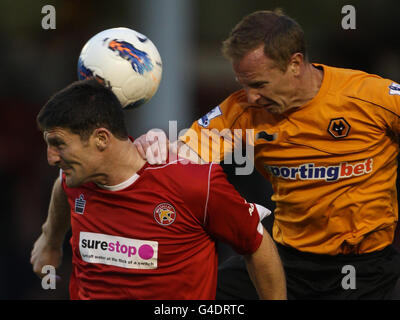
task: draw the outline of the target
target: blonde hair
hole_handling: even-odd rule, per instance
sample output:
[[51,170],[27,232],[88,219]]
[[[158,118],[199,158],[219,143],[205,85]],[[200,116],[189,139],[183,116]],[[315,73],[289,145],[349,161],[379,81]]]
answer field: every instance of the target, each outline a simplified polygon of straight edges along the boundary
[[281,9],[277,9],[273,11],[257,11],[245,17],[234,27],[229,36],[222,44],[222,52],[224,56],[230,60],[239,60],[243,58],[245,54],[252,50],[264,44],[264,53],[275,62],[280,69],[285,71],[292,55],[299,52],[306,58],[306,47],[304,33],[301,27],[296,21],[285,15]]

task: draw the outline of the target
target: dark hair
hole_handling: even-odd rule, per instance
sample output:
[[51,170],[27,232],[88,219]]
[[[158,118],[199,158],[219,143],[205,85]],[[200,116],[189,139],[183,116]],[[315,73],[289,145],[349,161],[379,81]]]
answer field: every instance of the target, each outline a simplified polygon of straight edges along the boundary
[[95,129],[102,127],[106,128],[117,138],[125,141],[128,137],[128,133],[125,121],[123,109],[119,101],[112,91],[93,79],[88,79],[75,82],[53,95],[40,111],[36,119],[39,129],[43,131],[58,127],[69,129],[72,133],[79,134],[82,140],[87,140]]
[[223,42],[222,51],[225,57],[232,60],[239,60],[243,58],[245,54],[263,44],[264,46],[264,53],[270,58],[275,61],[277,65],[281,70],[285,71],[292,55],[297,52],[302,53],[306,59],[306,47],[304,33],[300,25],[288,16],[284,15],[281,9],[277,9],[274,11],[257,11],[243,18],[234,28],[231,32],[229,37]]

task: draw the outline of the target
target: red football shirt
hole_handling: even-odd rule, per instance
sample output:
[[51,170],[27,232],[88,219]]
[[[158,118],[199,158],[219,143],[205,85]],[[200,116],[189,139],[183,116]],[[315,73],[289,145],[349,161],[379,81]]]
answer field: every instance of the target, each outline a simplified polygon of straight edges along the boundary
[[111,187],[99,186],[91,182],[78,188],[67,188],[63,175],[62,183],[71,208],[73,267],[70,284],[70,295],[72,299],[215,299],[218,265],[215,238],[230,244],[239,254],[251,254],[259,247],[262,237],[262,228],[260,221],[269,211],[263,207],[246,202],[226,179],[225,174],[220,166],[215,164],[187,164],[185,159],[162,165],[146,165],[130,179],[119,185]]

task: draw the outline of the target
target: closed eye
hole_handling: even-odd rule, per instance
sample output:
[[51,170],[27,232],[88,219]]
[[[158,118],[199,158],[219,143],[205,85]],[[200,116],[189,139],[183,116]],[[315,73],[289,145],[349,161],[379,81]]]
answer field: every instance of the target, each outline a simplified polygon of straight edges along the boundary
[[65,146],[65,142],[62,140],[58,138],[53,138],[51,137],[47,139],[47,142],[49,146],[54,146],[52,147],[60,148],[64,146]]
[[265,85],[269,83],[266,81],[260,81],[258,82],[249,83],[247,86],[254,89],[258,89],[263,87]]

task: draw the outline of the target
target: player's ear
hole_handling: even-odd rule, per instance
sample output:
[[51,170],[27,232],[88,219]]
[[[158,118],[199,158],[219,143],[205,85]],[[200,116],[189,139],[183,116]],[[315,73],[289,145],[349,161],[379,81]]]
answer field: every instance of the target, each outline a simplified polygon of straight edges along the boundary
[[294,53],[296,54],[293,54],[289,62],[288,68],[292,73],[295,76],[299,76],[301,71],[301,67],[304,62],[304,58],[303,54],[299,53]]
[[108,129],[104,128],[98,128],[94,130],[93,134],[94,142],[96,146],[99,151],[104,151],[108,146],[110,142],[111,137],[111,133]]

